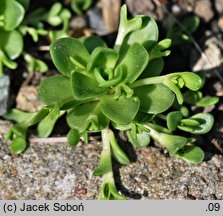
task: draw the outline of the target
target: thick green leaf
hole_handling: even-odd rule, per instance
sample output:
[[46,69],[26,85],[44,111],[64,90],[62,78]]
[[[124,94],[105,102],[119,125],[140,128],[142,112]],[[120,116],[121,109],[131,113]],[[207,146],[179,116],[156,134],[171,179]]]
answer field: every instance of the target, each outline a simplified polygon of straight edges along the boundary
[[106,43],[99,37],[94,35],[90,36],[82,37],[79,39],[81,43],[85,46],[89,53],[93,53],[91,52],[98,47],[106,47]]
[[123,165],[128,165],[130,162],[128,157],[124,151],[120,148],[117,142],[113,133],[113,132],[110,131],[109,136],[109,138],[111,146],[112,155],[115,159],[118,162]]
[[181,112],[179,111],[174,111],[169,113],[168,112],[167,119],[167,125],[168,129],[172,132],[172,131],[176,130],[178,124],[182,118],[183,116]]
[[179,122],[183,125],[195,127],[200,125],[200,122],[194,119],[190,118],[186,119],[183,119]]
[[102,88],[98,87],[98,84],[94,79],[83,74],[78,72],[73,72],[71,76],[71,85],[72,87],[73,97],[78,100],[83,100],[92,99],[104,94],[107,90],[107,88]]
[[75,128],[82,133],[86,131],[100,131],[105,128],[106,128],[109,122],[109,121],[104,115],[101,111],[100,107],[98,102],[89,102],[91,103],[86,103],[82,105],[80,105],[71,112],[67,117],[67,121],[70,126],[70,127]]
[[145,48],[141,45],[137,43],[133,43],[135,44],[131,45],[121,62],[118,64],[122,66],[123,70],[126,70],[127,72],[127,76],[126,83],[131,83],[133,82],[139,77],[146,67],[149,61],[149,55]]
[[23,49],[23,39],[21,34],[17,31],[16,30],[8,32],[0,30],[0,49],[2,49],[7,55],[12,60],[16,58],[22,53]]
[[190,72],[182,72],[180,73],[175,73],[175,74],[180,76],[183,80],[184,81],[184,85],[189,89],[193,91],[197,91],[201,87],[202,83],[202,79],[197,74]]
[[157,141],[163,146],[168,149],[170,156],[173,156],[176,152],[184,147],[187,143],[188,142],[187,138],[181,136],[171,135],[162,133],[161,132]]
[[12,153],[20,154],[21,153],[26,149],[26,140],[22,137],[18,137],[14,139],[10,145],[9,148]]
[[89,60],[89,54],[87,50],[79,40],[72,38],[62,38],[53,42],[50,47],[50,52],[53,62],[59,71],[64,75],[68,77],[70,77],[72,71],[76,69],[84,68],[86,67]]
[[[95,69],[94,76],[95,74],[95,78],[99,84],[100,87],[104,87],[106,88],[114,86],[120,83],[124,82],[127,76],[127,71],[121,66],[118,67],[117,66],[114,73],[114,75],[112,70],[101,70]],[[107,80],[106,81],[106,76],[109,79]]]
[[201,148],[195,146],[191,146],[187,145],[185,146],[175,154],[175,156],[181,158],[186,161],[190,163],[197,164],[201,163],[203,161],[204,157],[204,153]]
[[195,134],[203,134],[208,133],[211,129],[213,125],[214,121],[214,117],[210,114],[206,113],[199,113],[192,116],[188,119],[194,120],[200,123],[199,125],[195,126],[186,125],[186,129],[184,125],[178,125],[178,128],[182,130],[188,131]]
[[188,90],[183,94],[184,98],[184,101],[187,103],[192,104],[196,104],[200,99],[201,101],[202,96],[202,92],[200,91],[196,91]]
[[57,2],[53,4],[49,11],[47,15],[47,21],[50,25],[55,26],[57,26],[61,24],[62,22],[62,20],[60,16],[60,13],[63,7],[61,3]]
[[25,122],[21,122],[14,125],[13,126],[10,130],[9,132],[9,136],[5,139],[7,140],[8,139],[13,139],[15,137],[21,137],[25,139],[27,133],[28,125],[27,121],[23,121]]
[[48,137],[51,133],[53,130],[54,126],[56,122],[60,116],[60,107],[57,105],[55,105],[45,118],[39,123],[37,129],[39,138],[40,137]]
[[3,29],[7,31],[11,31],[15,29],[22,21],[24,17],[25,11],[23,7],[20,3],[15,0],[4,0],[6,1],[1,1],[1,5],[2,9],[0,11],[0,15],[3,11],[4,19],[4,24]]
[[41,121],[44,117],[48,115],[49,111],[51,108],[49,107],[45,107],[47,106],[44,107],[33,116],[28,122],[28,127],[32,126],[36,124]]
[[185,18],[182,23],[187,30],[188,32],[192,33],[196,31],[199,26],[200,22],[200,18],[199,17],[195,15],[191,15],[191,16]]
[[183,96],[178,86],[172,81],[168,79],[167,79],[163,81],[163,84],[168,87],[171,91],[175,93],[177,101],[180,105],[183,103]]
[[161,73],[163,69],[164,65],[163,59],[161,58],[155,58],[157,59],[153,59],[150,61],[149,62],[146,68],[140,76],[139,79],[142,79],[150,77],[159,76]]
[[73,10],[75,12],[79,15],[83,14],[82,13],[82,11],[84,11],[88,9],[91,5],[92,4],[92,0],[71,0],[71,7]]
[[90,57],[90,59],[87,66],[87,71],[93,73],[95,68],[100,68],[104,69],[108,68],[112,69],[114,68],[119,56],[118,52],[112,49],[103,47],[97,47],[92,53]]
[[154,45],[158,39],[158,28],[156,22],[151,18],[147,16],[141,16],[142,21],[142,25],[140,29],[134,31],[129,34],[128,35],[125,39],[122,48],[125,49],[130,45],[135,44],[133,43],[138,43],[144,46],[144,48],[148,50],[149,51]]
[[162,84],[151,84],[153,85],[149,85],[135,88],[134,91],[134,96],[137,96],[140,100],[140,111],[141,111],[153,114],[161,113],[168,109],[172,104],[174,100],[175,97],[172,91],[168,88]]
[[171,45],[171,39],[167,38],[165,39],[164,39],[159,42],[158,43],[158,44],[160,48],[160,50],[168,49]]
[[67,139],[70,146],[76,146],[80,141],[80,134],[78,130],[73,128],[74,129],[71,129],[67,135]]
[[165,50],[170,47],[171,43],[171,40],[169,39],[165,39],[159,42],[159,43],[155,45],[149,54],[150,54],[150,58],[152,59],[156,59],[162,57],[168,56],[169,55],[171,51],[169,50]]
[[207,96],[203,98],[196,103],[196,106],[206,107],[214,105],[217,103],[218,103],[219,99],[218,97],[213,97]]
[[17,122],[17,123],[25,121],[31,118],[36,114],[34,113],[30,113],[26,112],[16,109],[10,109],[12,110],[8,110],[10,111],[8,112],[3,116],[4,118],[5,119]]
[[40,98],[45,104],[50,105],[58,103],[60,106],[69,101],[73,100],[72,90],[71,86],[70,81],[69,79],[63,76],[51,76],[53,77],[49,77],[42,81],[39,87],[38,92]]
[[169,155],[172,157],[177,151],[181,149],[188,143],[188,139],[184,137],[170,134],[162,133],[161,131],[161,133],[155,130],[149,125],[150,126],[147,126],[150,131],[149,132],[150,136],[161,145],[166,148],[169,152]]
[[113,99],[113,97],[112,96],[108,96],[101,99],[100,104],[103,114],[112,121],[123,124],[127,124],[131,122],[133,120],[137,113],[139,108],[140,102],[138,98],[136,97],[126,98],[125,96],[121,96],[121,97],[117,99]]
[[120,194],[118,192],[115,186],[114,181],[113,179],[113,181],[109,181],[104,183],[103,184],[100,191],[98,200],[126,200],[126,198]]
[[149,145],[150,141],[150,136],[147,132],[143,131],[141,132],[143,133],[137,133],[135,138],[132,134],[131,131],[127,131],[127,134],[129,142],[135,147],[145,147]]
[[27,10],[29,6],[30,2],[30,0],[15,0],[18,2],[26,9],[24,10]]
[[98,167],[94,170],[93,175],[96,176],[102,176],[111,171],[111,155],[110,151],[106,151],[102,150],[102,152],[100,158]]
[[[142,17],[140,16],[136,16],[129,20],[128,21],[127,14],[127,7],[125,4],[121,7],[120,18],[120,22],[119,26],[118,33],[115,44],[115,49],[120,50],[120,49],[123,44],[123,42],[126,36],[131,32],[138,30],[142,27]],[[126,45],[123,50],[125,52]]]

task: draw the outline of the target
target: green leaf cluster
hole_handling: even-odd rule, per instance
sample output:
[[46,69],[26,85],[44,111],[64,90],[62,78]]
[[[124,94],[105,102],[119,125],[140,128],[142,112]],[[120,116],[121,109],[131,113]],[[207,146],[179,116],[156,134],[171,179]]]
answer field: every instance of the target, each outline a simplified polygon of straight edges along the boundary
[[[66,114],[66,119],[70,129],[68,136],[68,143],[72,146],[76,146],[79,142],[80,136],[84,137],[86,144],[89,133],[102,132],[102,140],[103,148],[98,166],[93,175],[103,176],[104,182],[99,197],[101,199],[125,199],[118,192],[115,185],[112,167],[112,158],[122,165],[127,165],[130,161],[127,155],[119,146],[111,129],[112,127],[121,131],[126,131],[129,141],[135,147],[146,147],[153,140],[160,144],[163,148],[167,149],[171,157],[175,156],[196,164],[203,160],[204,154],[200,148],[192,143],[196,141],[191,135],[196,134],[203,134],[209,132],[213,125],[213,115],[206,113],[190,114],[189,103],[212,105],[218,101],[214,98],[206,100],[199,96],[199,100],[190,100],[189,94],[199,94],[204,82],[202,76],[189,71],[177,72],[161,75],[163,67],[163,57],[170,54],[169,48],[171,44],[171,39],[158,40],[158,29],[154,20],[146,16],[137,16],[131,19],[127,19],[127,9],[125,5],[121,8],[121,20],[116,42],[113,49],[108,47],[101,39],[95,36],[77,39],[67,37],[56,40],[50,45],[50,53],[53,61],[60,74],[45,79],[39,86],[39,97],[45,102],[46,106],[32,117],[15,125],[9,132],[8,137],[12,139],[11,150],[15,153],[21,153],[25,148],[26,144],[25,139],[28,127],[38,123],[37,129],[39,136],[46,137],[50,135],[56,122],[61,115]],[[177,130],[186,132],[186,137],[173,134]]]
[[[34,42],[38,42],[40,36],[44,36],[48,34],[52,41],[62,37],[67,37],[69,32],[69,20],[71,17],[71,12],[66,8],[64,8],[62,4],[58,2],[54,3],[49,10],[40,7],[40,8],[28,10],[32,3],[30,0],[0,0],[1,7],[0,10],[0,77],[3,73],[3,65],[10,69],[14,69],[17,67],[17,63],[14,60],[22,54],[27,64],[27,70],[30,72],[38,71],[36,72],[46,72],[48,69],[47,65],[42,61],[33,57],[29,54],[24,51],[24,38],[27,34],[31,36]],[[44,26],[45,22],[55,28],[61,25],[61,29],[55,30],[46,30]]]

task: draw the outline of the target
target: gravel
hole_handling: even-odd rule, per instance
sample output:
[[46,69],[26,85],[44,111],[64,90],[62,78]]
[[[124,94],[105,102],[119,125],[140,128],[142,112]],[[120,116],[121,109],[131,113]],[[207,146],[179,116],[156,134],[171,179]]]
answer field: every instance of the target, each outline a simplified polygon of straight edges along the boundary
[[[101,142],[92,141],[88,146],[81,143],[74,149],[70,147],[65,143],[31,143],[27,150],[22,155],[11,155],[8,149],[8,145],[3,141],[3,137],[10,126],[9,122],[0,120],[0,199],[96,199],[102,182],[101,178],[92,176],[93,171],[97,165],[101,149]],[[137,160],[129,165],[120,167],[117,163],[114,168],[118,189],[130,199],[223,199],[223,157],[220,155],[213,155],[207,154],[207,160],[199,165],[193,165],[176,158],[170,158],[159,149],[155,147],[139,149],[134,153],[136,153]]]

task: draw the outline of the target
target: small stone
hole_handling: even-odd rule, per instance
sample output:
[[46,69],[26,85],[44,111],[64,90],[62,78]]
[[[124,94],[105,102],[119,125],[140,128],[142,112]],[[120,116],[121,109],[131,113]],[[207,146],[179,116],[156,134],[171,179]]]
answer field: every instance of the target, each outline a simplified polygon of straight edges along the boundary
[[18,94],[16,98],[17,108],[23,110],[23,111],[32,112],[36,112],[40,110],[44,104],[43,103],[39,98],[38,95],[37,88],[34,86],[25,86],[21,87]]
[[98,8],[94,8],[87,11],[87,16],[88,24],[93,30],[96,34],[100,35],[104,35],[108,32],[107,31],[105,27],[104,22],[102,17],[102,13],[100,9]]
[[2,159],[5,160],[10,160],[11,158],[12,157],[8,155],[4,155]]
[[10,80],[8,75],[4,75],[0,77],[0,116],[4,115],[7,111],[8,106],[9,94],[9,90]]
[[218,21],[218,25],[219,29],[223,32],[223,16],[221,17],[220,17]]
[[214,14],[212,10],[211,2],[208,0],[199,0],[201,1],[196,1],[195,9],[194,10],[196,14],[205,20],[205,22],[208,22],[213,18]]
[[181,12],[181,8],[177,5],[174,4],[172,7],[172,12],[176,15],[180,14]]
[[135,16],[135,15],[139,15],[139,14],[143,15],[147,15],[152,17],[156,19],[158,18],[157,14],[155,12],[154,14],[155,8],[155,6],[152,0],[143,0],[139,1],[131,0],[126,0],[126,3],[130,12]]
[[86,21],[84,16],[75,16],[77,17],[73,17],[70,22],[70,28],[73,29],[78,29],[86,27]]
[[214,68],[219,68],[219,67],[223,62],[223,60],[220,47],[218,46],[219,42],[217,38],[216,37],[212,37],[207,40],[206,39],[205,45],[206,49],[204,51],[205,55],[208,57],[209,61],[205,58],[201,56],[200,57],[200,53],[198,53],[196,49],[193,49],[191,53],[190,66],[191,64],[192,71],[206,71],[211,70]]
[[219,14],[222,15],[223,15],[223,1],[221,0],[217,0],[213,1],[215,2],[215,7]]

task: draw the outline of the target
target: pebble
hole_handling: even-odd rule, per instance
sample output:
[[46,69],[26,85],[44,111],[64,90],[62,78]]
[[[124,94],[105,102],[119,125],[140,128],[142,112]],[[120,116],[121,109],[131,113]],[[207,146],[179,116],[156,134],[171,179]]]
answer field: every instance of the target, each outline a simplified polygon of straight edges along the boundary
[[93,8],[89,10],[88,9],[87,14],[86,12],[89,27],[93,29],[94,32],[98,35],[104,35],[108,32],[107,31],[104,24],[102,16],[102,13],[100,9],[98,8]]
[[0,116],[4,115],[7,111],[9,98],[9,90],[10,80],[8,75],[4,75],[0,77]]
[[[102,147],[101,143],[92,141],[87,145],[80,144],[75,148],[71,148],[65,143],[31,143],[28,149],[21,155],[14,157],[10,160],[2,160],[0,167],[0,199],[84,199],[88,200],[97,199],[102,182],[102,178],[93,176],[92,174],[98,163]],[[120,173],[116,179],[119,189],[122,194],[126,195],[128,199],[140,199],[144,200],[151,199],[188,199],[189,196],[195,199],[223,199],[223,159],[222,155],[213,155],[207,160],[198,165],[192,165],[180,159],[164,155],[160,149],[155,147],[150,147],[135,150],[137,161],[127,166],[114,166],[115,173]],[[8,157],[9,153],[4,142],[0,139],[0,149],[4,152],[4,157]],[[0,121],[0,128],[8,125],[8,121]],[[90,156],[93,151],[94,157]],[[50,164],[55,164],[51,168]],[[82,166],[86,164],[89,166]]]
[[196,1],[194,12],[199,16],[205,20],[205,22],[209,22],[214,16],[213,10],[212,9],[211,2],[208,0],[198,0],[200,1]]
[[222,33],[223,31],[223,16],[219,18],[218,22],[218,26]]
[[18,94],[16,98],[16,108],[24,111],[31,112],[36,112],[40,110],[44,104],[39,98],[38,95],[37,87],[33,86],[22,86],[20,89]]
[[223,15],[223,1],[221,0],[215,0],[214,3],[215,3],[215,7],[217,11],[219,14],[219,15]]

